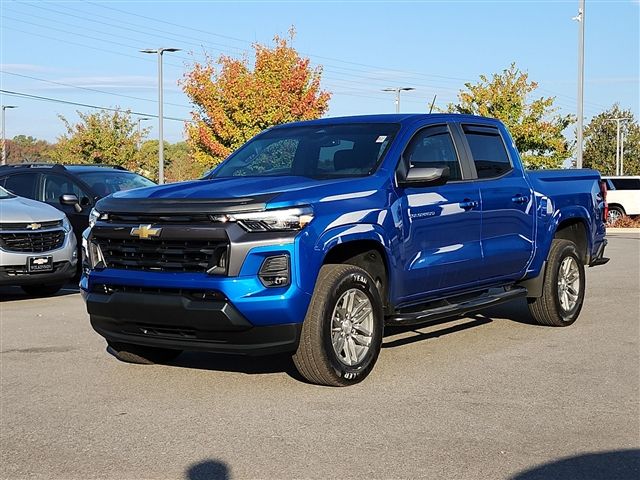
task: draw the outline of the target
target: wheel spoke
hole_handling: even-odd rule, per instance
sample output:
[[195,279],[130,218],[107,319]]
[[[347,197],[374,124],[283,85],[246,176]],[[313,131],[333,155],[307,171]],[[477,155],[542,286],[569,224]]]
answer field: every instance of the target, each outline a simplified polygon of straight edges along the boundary
[[358,333],[365,336],[370,337],[372,336],[372,332],[365,328],[360,324],[357,324],[353,325],[353,327]]
[[365,347],[369,347],[371,342],[371,340],[370,336],[355,334],[353,334],[352,337],[353,341],[357,344]]
[[346,349],[350,350],[351,364],[356,363],[357,363],[358,359],[358,355],[356,351],[356,345],[354,340],[351,336],[349,339],[348,337],[346,344]]
[[367,307],[356,317],[352,318],[352,321],[357,324],[361,323],[370,315],[372,311],[371,307]]

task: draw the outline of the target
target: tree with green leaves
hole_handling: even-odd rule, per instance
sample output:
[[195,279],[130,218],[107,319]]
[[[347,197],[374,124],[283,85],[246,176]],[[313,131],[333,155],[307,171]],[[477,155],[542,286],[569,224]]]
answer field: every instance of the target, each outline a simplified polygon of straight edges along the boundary
[[538,86],[536,82],[530,81],[527,73],[519,70],[513,62],[510,67],[489,77],[481,75],[478,84],[465,83],[466,90],[461,90],[458,95],[458,103],[448,105],[448,112],[470,114],[496,118],[502,121],[509,130],[527,168],[533,169],[548,168],[559,168],[571,153],[569,145],[562,132],[575,121],[572,115],[558,115],[558,108],[554,106],[555,97],[542,97],[532,98]]
[[624,167],[623,174],[628,175],[640,175],[640,126],[630,109],[623,110],[618,104],[614,104],[611,108],[593,117],[584,130],[584,142],[583,167],[597,169],[603,175],[616,175],[617,125],[613,118],[628,118],[631,119],[620,123],[621,134],[624,138],[623,143],[624,157]]
[[137,145],[141,137],[146,135],[147,130],[142,131],[139,136],[137,129],[137,125],[128,111],[115,111],[101,110],[95,112],[87,113],[77,112],[80,119],[78,123],[72,123],[63,116],[59,116],[65,126],[67,133],[59,137],[57,146],[52,153],[53,160],[62,163],[97,164],[109,164],[122,166],[129,169],[136,170],[136,161]]
[[[203,168],[196,162],[194,162],[189,148],[186,142],[178,142],[174,144],[164,141],[164,148],[165,172],[166,181],[171,182],[187,180],[199,178],[203,172]],[[138,173],[156,181],[158,180],[158,140],[150,140],[143,142],[135,157],[135,166],[134,170]]]
[[322,71],[320,67],[312,68],[309,59],[301,57],[291,44],[295,32],[291,29],[289,40],[276,36],[273,47],[254,44],[255,60],[251,66],[247,58],[237,59],[222,55],[218,60],[219,68],[209,57],[203,64],[195,63],[192,70],[187,73],[183,82],[183,89],[196,108],[192,114],[194,122],[187,125],[188,142],[194,153],[194,158],[203,167],[211,168],[220,162],[234,150],[261,131],[272,126],[288,122],[318,118],[327,110],[330,94],[322,90],[320,84]]

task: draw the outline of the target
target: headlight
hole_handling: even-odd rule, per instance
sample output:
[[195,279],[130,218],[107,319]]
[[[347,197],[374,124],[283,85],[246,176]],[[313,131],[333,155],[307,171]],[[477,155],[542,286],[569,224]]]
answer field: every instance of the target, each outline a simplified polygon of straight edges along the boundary
[[266,231],[292,231],[299,230],[303,228],[313,220],[313,212],[311,207],[295,207],[297,208],[267,210],[267,211],[236,214],[227,216],[229,220],[236,221],[246,230],[251,232]]
[[68,233],[72,230],[72,226],[67,217],[65,215],[62,220],[62,227],[65,232]]
[[89,218],[89,227],[92,228],[98,220],[107,220],[108,218],[108,214],[104,213],[100,213],[99,211],[94,208],[93,208],[90,213]]

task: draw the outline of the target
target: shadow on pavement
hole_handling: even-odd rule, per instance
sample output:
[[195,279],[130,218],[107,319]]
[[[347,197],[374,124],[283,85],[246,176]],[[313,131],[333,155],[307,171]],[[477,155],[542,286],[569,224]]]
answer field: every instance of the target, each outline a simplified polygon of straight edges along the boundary
[[225,463],[217,460],[206,460],[190,466],[185,473],[185,480],[230,480],[231,478],[229,470]]
[[513,476],[510,480],[537,480],[560,479],[617,480],[637,480],[640,476],[640,449],[630,449],[591,453],[566,458],[553,462],[537,466]]
[[28,300],[38,298],[50,298],[71,295],[79,293],[79,287],[77,283],[68,283],[59,291],[55,295],[43,296],[35,296],[26,294],[20,287],[15,286],[0,287],[0,302],[9,301],[17,301]]

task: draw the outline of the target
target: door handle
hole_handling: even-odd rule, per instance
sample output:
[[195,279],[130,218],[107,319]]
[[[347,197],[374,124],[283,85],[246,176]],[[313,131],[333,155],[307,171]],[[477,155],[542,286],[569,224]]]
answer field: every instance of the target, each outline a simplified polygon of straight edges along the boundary
[[523,204],[528,202],[530,197],[519,194],[518,194],[513,197],[512,198],[512,202],[516,203],[517,204]]
[[478,202],[467,199],[466,199],[459,203],[459,207],[465,210],[470,210],[475,208],[478,206]]

